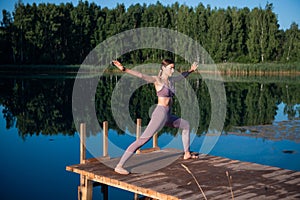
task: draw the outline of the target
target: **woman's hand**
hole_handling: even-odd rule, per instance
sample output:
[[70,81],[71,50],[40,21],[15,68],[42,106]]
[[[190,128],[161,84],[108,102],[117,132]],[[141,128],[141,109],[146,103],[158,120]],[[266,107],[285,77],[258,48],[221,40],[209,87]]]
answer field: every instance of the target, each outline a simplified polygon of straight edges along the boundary
[[194,72],[198,67],[198,62],[194,62],[191,66],[190,71],[189,69],[189,73]]
[[112,62],[119,70],[124,71],[124,66],[117,60],[113,60]]

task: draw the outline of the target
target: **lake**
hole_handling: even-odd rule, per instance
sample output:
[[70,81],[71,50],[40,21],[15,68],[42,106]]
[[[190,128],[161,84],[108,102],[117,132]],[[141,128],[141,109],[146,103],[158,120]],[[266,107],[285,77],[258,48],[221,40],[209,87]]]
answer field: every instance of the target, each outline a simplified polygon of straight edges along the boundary
[[[1,75],[0,82],[0,154],[2,159],[0,168],[1,184],[1,199],[15,200],[20,199],[63,199],[77,199],[77,187],[79,183],[79,175],[65,171],[65,166],[79,163],[79,144],[80,140],[74,123],[72,111],[72,96],[74,81],[74,77],[65,75],[59,76],[50,76],[45,74],[33,76],[11,76]],[[226,93],[226,115],[223,132],[209,154],[219,156],[300,171],[300,81],[292,77],[227,77],[224,84]],[[95,107],[97,119],[100,125],[106,119],[109,123],[109,137],[111,142],[123,150],[135,139],[133,127],[126,127],[125,133],[114,118],[111,99],[115,88],[121,77],[113,74],[101,77],[95,93]],[[206,83],[197,76],[187,79],[198,98],[199,114],[199,123],[196,131],[192,132],[193,140],[190,148],[197,152],[203,142],[209,126],[211,115],[210,95]],[[143,85],[135,90],[130,97],[120,93],[120,99],[128,97],[129,105],[128,109],[133,122],[138,118],[142,118],[143,127],[147,124],[151,108],[155,105],[156,98],[154,89],[152,85]],[[158,145],[163,148],[173,141],[173,147],[181,148],[177,130],[165,128],[159,134]],[[96,130],[90,129],[88,139],[89,145],[100,150],[96,153],[101,155],[101,148],[100,133]],[[132,199],[134,194],[109,187],[109,199]],[[175,100],[173,113],[181,115],[180,100]],[[94,187],[93,199],[103,199],[99,187]],[[111,156],[120,156],[121,152],[110,146],[109,152]],[[88,157],[94,156],[95,152],[89,152]]]

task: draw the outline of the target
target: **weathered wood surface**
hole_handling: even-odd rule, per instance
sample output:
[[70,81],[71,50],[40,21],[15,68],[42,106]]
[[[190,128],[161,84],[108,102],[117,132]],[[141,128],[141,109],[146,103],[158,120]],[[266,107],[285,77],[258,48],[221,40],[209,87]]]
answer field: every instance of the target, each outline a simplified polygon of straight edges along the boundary
[[[300,199],[300,172],[282,169],[274,167],[245,162],[219,157],[207,155],[202,155],[199,159],[189,160],[183,160],[181,155],[177,151],[173,151],[174,156],[178,158],[174,162],[167,166],[154,172],[149,169],[146,174],[142,173],[132,173],[126,176],[115,173],[111,167],[119,160],[117,159],[105,160],[101,161],[94,159],[90,162],[83,164],[73,165],[66,168],[69,171],[84,175],[90,180],[154,198],[159,199],[204,199],[192,176],[183,168],[181,164],[187,166],[196,178],[208,199],[231,199],[231,193],[226,170],[232,178],[231,183],[235,200],[242,199]],[[134,159],[138,160],[146,165],[144,167],[140,165],[141,169],[146,169],[154,165],[149,161],[159,160],[158,152],[161,157],[170,157],[170,152],[165,151],[156,152],[156,158],[153,160],[153,153],[138,155],[134,155],[127,167],[134,172],[134,167],[129,168],[131,162],[136,162]]]

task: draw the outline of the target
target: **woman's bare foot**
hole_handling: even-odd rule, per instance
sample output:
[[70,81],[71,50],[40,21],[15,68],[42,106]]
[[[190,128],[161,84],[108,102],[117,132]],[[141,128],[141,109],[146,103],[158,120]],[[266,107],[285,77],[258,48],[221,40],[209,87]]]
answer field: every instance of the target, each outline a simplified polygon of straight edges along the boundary
[[184,155],[183,159],[185,160],[190,159],[198,159],[199,158],[199,154],[195,152],[185,152]]
[[116,172],[123,175],[127,175],[130,173],[128,171],[121,166],[117,165],[114,170]]

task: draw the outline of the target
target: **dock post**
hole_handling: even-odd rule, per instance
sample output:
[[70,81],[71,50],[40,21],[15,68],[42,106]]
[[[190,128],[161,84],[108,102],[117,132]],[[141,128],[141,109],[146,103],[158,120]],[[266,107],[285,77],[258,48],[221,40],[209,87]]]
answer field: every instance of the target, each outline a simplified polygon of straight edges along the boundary
[[[104,121],[103,124],[103,157],[108,157],[108,121]],[[108,185],[102,184],[101,185],[101,191],[103,195],[103,199],[106,200],[108,200]]]
[[108,121],[104,121],[103,124],[103,157],[108,157]]
[[134,195],[134,200],[139,200],[139,196],[136,192]]
[[108,200],[108,185],[105,184],[101,184],[101,191],[103,195],[103,200]]
[[81,200],[92,200],[93,183],[92,181],[85,177],[85,182],[84,186],[81,187]]
[[[86,159],[86,151],[85,147],[86,141],[86,125],[85,123],[81,123],[80,126],[80,164],[84,164]],[[81,192],[82,185],[83,187],[85,183],[85,177],[82,175],[80,175],[80,194]]]
[[[140,138],[141,132],[141,124],[142,120],[139,118],[137,119],[136,134],[136,140]],[[138,154],[141,152],[139,148],[136,152]]]
[[[93,184],[91,180],[90,180],[85,176],[81,174],[80,175],[80,179],[79,194],[78,199],[83,200],[92,200],[92,196]],[[86,161],[86,125],[85,123],[81,123],[80,126],[80,164],[84,164]]]
[[156,132],[153,136],[153,148],[157,148],[158,146],[158,133]]
[[81,123],[80,126],[80,164],[81,164],[85,163],[86,157],[86,151],[85,147],[86,141],[86,125],[85,123]]

